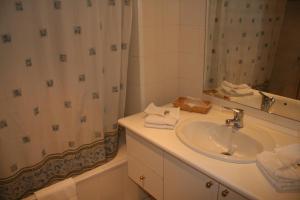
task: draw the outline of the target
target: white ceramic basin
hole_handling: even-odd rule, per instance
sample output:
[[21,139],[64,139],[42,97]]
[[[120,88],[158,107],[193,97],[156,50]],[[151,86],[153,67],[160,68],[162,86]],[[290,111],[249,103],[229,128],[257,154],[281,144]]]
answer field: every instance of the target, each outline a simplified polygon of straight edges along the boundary
[[230,127],[212,122],[206,121],[201,121],[198,119],[193,119],[180,123],[176,129],[176,133],[180,140],[186,145],[196,151],[206,155],[213,158],[229,162],[242,163],[248,163],[255,162],[256,158],[256,155],[266,149],[270,150],[274,148],[274,143],[271,137],[264,133],[253,133],[258,130],[252,130],[243,128],[237,131],[232,129],[232,127]]

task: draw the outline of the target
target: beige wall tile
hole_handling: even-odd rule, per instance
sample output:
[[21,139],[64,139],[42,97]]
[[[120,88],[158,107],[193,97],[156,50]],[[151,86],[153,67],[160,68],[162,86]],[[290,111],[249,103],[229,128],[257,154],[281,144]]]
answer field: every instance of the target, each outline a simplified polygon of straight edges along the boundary
[[180,24],[183,25],[195,26],[199,26],[203,27],[205,23],[205,0],[181,0],[180,3]]
[[163,24],[167,26],[172,25],[179,25],[180,4],[180,0],[163,0]]

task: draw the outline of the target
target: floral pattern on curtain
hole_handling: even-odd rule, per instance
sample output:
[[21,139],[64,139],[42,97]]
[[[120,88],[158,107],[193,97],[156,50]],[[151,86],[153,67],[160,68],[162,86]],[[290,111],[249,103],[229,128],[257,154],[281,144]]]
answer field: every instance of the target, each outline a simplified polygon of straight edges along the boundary
[[24,1],[2,0],[0,4],[0,158],[0,199],[20,199],[39,189],[65,178],[73,176],[100,165],[110,160],[116,155],[118,148],[118,128],[117,121],[124,113],[129,42],[131,31],[131,2],[127,0],[28,0]]
[[237,84],[245,83],[251,86],[258,86],[266,83],[269,81],[274,64],[274,60],[278,43],[282,23],[284,16],[286,0],[209,0],[207,47],[205,74],[205,89],[213,89],[219,86],[222,81],[225,80]]

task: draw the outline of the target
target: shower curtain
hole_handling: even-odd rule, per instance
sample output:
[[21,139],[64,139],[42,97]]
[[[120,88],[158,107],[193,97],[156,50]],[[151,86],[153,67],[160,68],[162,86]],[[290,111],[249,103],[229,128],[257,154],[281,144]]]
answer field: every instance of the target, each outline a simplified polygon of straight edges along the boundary
[[116,155],[118,147],[118,128],[117,121],[124,113],[129,42],[131,29],[131,0],[2,0],[0,4],[0,139],[0,199],[20,199],[43,187],[62,179],[78,174],[107,162]]
[[236,84],[240,84],[245,83],[251,86],[259,86],[265,84],[269,81],[272,70],[282,23],[284,16],[286,0],[209,0],[208,28],[206,54],[205,83],[204,89],[213,89],[219,86],[222,81],[226,80]]

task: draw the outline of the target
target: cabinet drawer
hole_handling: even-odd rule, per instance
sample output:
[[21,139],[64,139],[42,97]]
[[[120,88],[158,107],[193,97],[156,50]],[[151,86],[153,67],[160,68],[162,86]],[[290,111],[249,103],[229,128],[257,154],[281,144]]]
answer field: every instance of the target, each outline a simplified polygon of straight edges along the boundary
[[219,188],[218,200],[246,200],[248,199],[239,194],[222,185],[220,185]]
[[135,158],[139,161],[144,165],[156,172],[156,173],[162,177],[163,177],[163,151],[148,142],[143,139],[136,136],[132,133],[130,131],[126,130],[126,134],[127,152],[130,157]]
[[135,182],[142,187],[154,197],[158,200],[163,199],[163,178],[157,174],[151,169],[145,166],[140,162],[136,159],[128,155],[128,176]]

